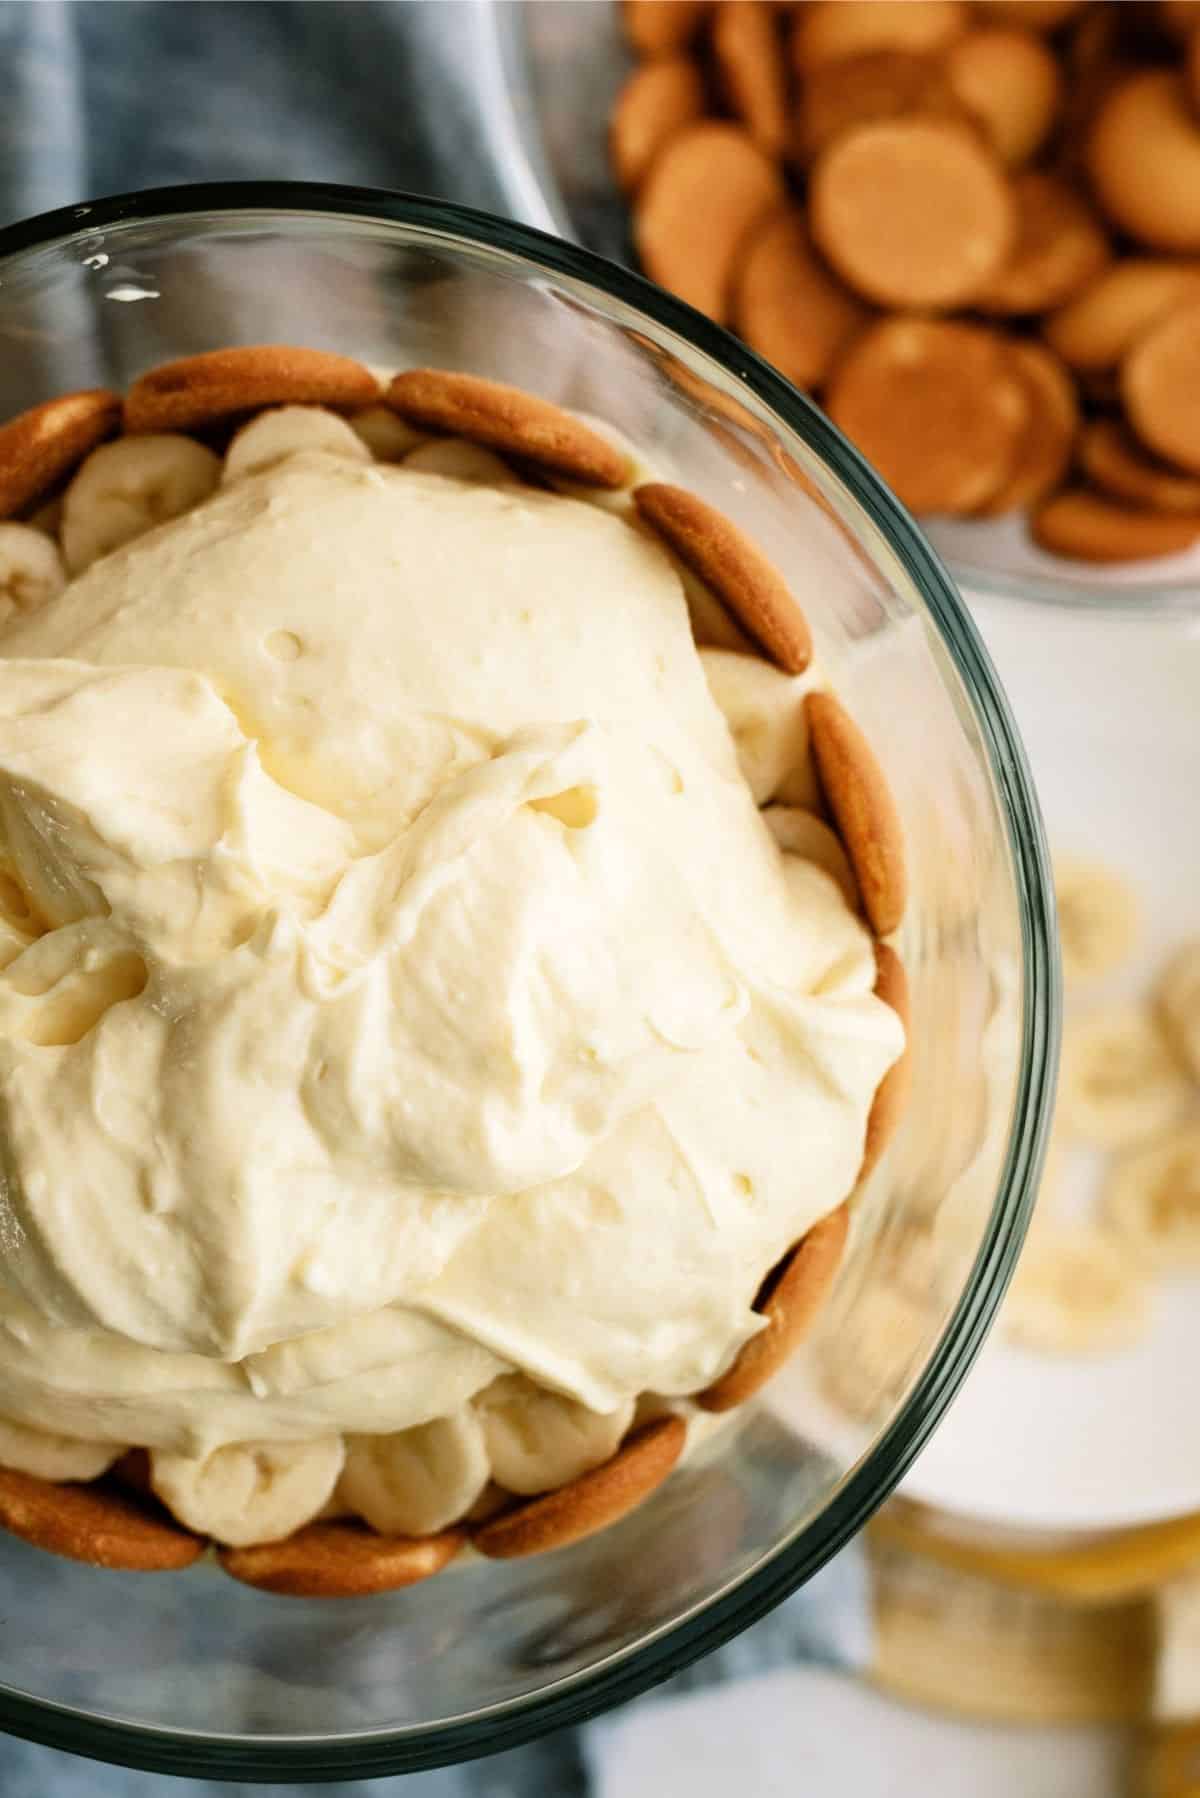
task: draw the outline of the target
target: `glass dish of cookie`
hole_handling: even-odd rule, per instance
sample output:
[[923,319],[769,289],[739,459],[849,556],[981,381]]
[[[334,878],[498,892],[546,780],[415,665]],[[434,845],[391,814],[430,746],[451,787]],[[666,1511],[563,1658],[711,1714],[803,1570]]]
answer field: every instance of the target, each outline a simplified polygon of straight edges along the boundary
[[964,587],[1124,602],[1122,594],[1183,604],[1197,577],[1200,530],[1200,261],[1200,110],[1195,12],[1185,4],[1093,5],[1080,0],[876,5],[847,0],[780,6],[761,0],[691,5],[629,0],[624,5],[499,10],[497,30],[507,35],[514,119],[543,178],[550,210],[588,244],[630,262],[731,330],[818,402],[922,521]]

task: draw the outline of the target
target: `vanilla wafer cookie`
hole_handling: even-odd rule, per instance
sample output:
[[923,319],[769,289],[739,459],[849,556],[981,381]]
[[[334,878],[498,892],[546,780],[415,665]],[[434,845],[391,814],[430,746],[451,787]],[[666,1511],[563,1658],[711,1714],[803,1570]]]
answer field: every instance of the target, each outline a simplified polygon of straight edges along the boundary
[[884,1076],[877,1090],[867,1120],[863,1158],[859,1175],[860,1183],[873,1171],[898,1128],[910,1094],[912,1081],[911,1002],[908,979],[902,960],[888,944],[878,941],[874,945],[877,974],[874,993],[896,1013],[904,1027],[905,1044],[898,1059]]
[[385,395],[388,406],[408,423],[440,435],[463,438],[587,485],[614,489],[623,485],[629,474],[628,458],[609,441],[563,409],[518,388],[473,375],[444,370],[422,368],[403,371],[394,378]]
[[712,506],[686,490],[663,483],[647,483],[636,488],[634,498],[639,514],[719,597],[758,644],[788,673],[802,673],[812,658],[812,640],[804,613],[780,575],[741,530]]
[[366,407],[379,397],[379,382],[369,370],[351,358],[331,352],[292,346],[268,345],[232,347],[205,352],[154,368],[135,381],[126,398],[124,413],[125,430],[134,433],[193,431],[229,418],[274,406],[305,405],[351,410]]
[[807,1334],[835,1278],[844,1250],[850,1220],[845,1202],[814,1225],[768,1277],[754,1305],[766,1320],[764,1328],[744,1344],[729,1369],[695,1399],[705,1411],[723,1412],[746,1402],[782,1367]]
[[0,428],[0,521],[26,511],[56,486],[91,452],[120,428],[122,408],[119,396],[106,390],[87,390],[54,398],[15,417]]
[[641,1504],[663,1482],[678,1460],[686,1441],[686,1426],[682,1417],[662,1416],[632,1434],[613,1458],[556,1490],[502,1512],[473,1530],[473,1546],[491,1559],[521,1558],[569,1545],[602,1530]]
[[823,793],[853,868],[868,918],[877,935],[886,936],[899,925],[906,905],[908,884],[903,836],[894,800],[882,770],[864,734],[834,695],[819,691],[805,696],[810,743]]
[[609,151],[614,173],[623,192],[634,192],[660,152],[680,131],[702,115],[704,106],[703,80],[697,65],[685,56],[671,56],[646,62],[633,72],[619,94],[609,124]]
[[205,1541],[177,1524],[155,1505],[106,1484],[63,1484],[0,1468],[0,1527],[37,1547],[96,1566],[129,1571],[170,1571],[187,1567],[204,1552]]
[[221,1551],[218,1558],[224,1571],[239,1582],[277,1595],[310,1598],[349,1598],[369,1596],[415,1584],[440,1572],[467,1544],[465,1531],[449,1530],[424,1538],[383,1536],[357,1523],[337,1521],[311,1524],[281,1542]]

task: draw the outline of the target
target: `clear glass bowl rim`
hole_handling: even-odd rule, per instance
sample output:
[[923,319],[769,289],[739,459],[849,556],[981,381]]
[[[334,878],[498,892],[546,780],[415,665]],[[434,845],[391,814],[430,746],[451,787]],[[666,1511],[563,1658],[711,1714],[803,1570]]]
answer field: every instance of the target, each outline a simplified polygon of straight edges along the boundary
[[934,1353],[902,1409],[820,1515],[724,1591],[642,1642],[540,1693],[445,1724],[322,1737],[220,1735],[146,1727],[0,1688],[0,1730],[53,1747],[154,1772],[222,1780],[316,1782],[416,1771],[509,1749],[628,1700],[738,1634],[798,1588],[857,1533],[905,1474],[961,1384],[980,1348],[1016,1264],[1048,1135],[1057,1064],[1061,1007],[1050,864],[1039,806],[1016,724],[979,635],[946,570],[910,516],[818,409],[735,337],[640,276],[558,237],[475,209],[396,191],[299,182],[238,182],[163,187],[78,204],[0,228],[0,284],[6,261],[86,233],[135,221],[179,225],[194,217],[348,219],[402,227],[414,237],[496,250],[632,306],[721,365],[801,438],[853,494],[907,571],[966,690],[1001,799],[1015,881],[1023,948],[1023,1037],[1011,1135],[998,1192],[973,1272]]

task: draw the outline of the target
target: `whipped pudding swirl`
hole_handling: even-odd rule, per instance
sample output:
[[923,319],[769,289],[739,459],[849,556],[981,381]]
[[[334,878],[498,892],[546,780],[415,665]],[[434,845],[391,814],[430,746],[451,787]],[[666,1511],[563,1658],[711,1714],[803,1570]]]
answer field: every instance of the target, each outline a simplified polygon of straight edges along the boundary
[[[0,658],[0,1462],[52,1477],[90,1477],[130,1444],[151,1449],[156,1487],[183,1520],[232,1543],[284,1534],[334,1501],[384,1528],[435,1529],[468,1508],[491,1477],[515,1491],[542,1489],[611,1454],[641,1394],[688,1395],[714,1380],[761,1323],[751,1305],[766,1270],[855,1184],[872,1095],[902,1045],[899,1021],[873,994],[872,941],[827,873],[778,849],[757,805],[776,794],[812,799],[797,679],[694,644],[680,575],[665,551],[619,512],[511,483],[484,484],[371,460],[332,441],[225,477],[194,509],[94,561],[38,612],[6,628]],[[752,787],[714,690],[737,726]]]

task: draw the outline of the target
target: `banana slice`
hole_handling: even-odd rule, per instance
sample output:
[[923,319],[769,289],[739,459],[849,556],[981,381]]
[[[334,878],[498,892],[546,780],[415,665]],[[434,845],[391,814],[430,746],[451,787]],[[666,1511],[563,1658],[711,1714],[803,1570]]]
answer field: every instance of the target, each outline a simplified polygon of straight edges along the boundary
[[386,405],[375,405],[352,415],[347,422],[375,459],[382,462],[398,462],[429,440],[427,436],[403,420]]
[[1102,1200],[1104,1219],[1118,1241],[1151,1267],[1164,1272],[1200,1269],[1200,1122],[1191,1121],[1120,1160],[1112,1168]]
[[87,1482],[99,1478],[123,1453],[123,1448],[111,1444],[77,1439],[30,1428],[12,1421],[0,1419],[0,1466],[46,1480]]
[[1065,1038],[1058,1114],[1066,1131],[1104,1148],[1118,1149],[1149,1140],[1176,1121],[1189,1100],[1189,1085],[1158,1027],[1153,1013],[1144,1007],[1130,1005],[1103,1009],[1068,1024]]
[[404,458],[403,467],[414,471],[430,473],[474,484],[518,486],[524,485],[513,469],[497,455],[482,446],[461,439],[446,438],[427,441]]
[[676,570],[682,583],[694,640],[698,648],[712,648],[752,655],[756,653],[754,646],[731,613],[706,584],[681,564],[676,563]]
[[934,1344],[939,1313],[930,1293],[921,1296],[880,1279],[864,1291],[840,1330],[832,1328],[818,1345],[821,1385],[828,1400],[838,1410],[858,1420],[873,1421],[893,1406],[918,1371],[923,1357]]
[[366,463],[372,460],[371,450],[349,423],[330,411],[316,406],[290,405],[264,411],[249,421],[233,438],[226,453],[221,481],[226,484],[266,471],[299,451],[317,448],[353,461]]
[[223,1447],[200,1459],[151,1450],[151,1486],[177,1519],[191,1529],[235,1548],[284,1539],[318,1515],[331,1496],[343,1467],[345,1453],[341,1437],[331,1436],[307,1442],[250,1442]]
[[1159,981],[1156,994],[1159,1011],[1166,1033],[1178,1056],[1196,1081],[1200,1082],[1200,937],[1184,944],[1170,960]]
[[809,678],[789,676],[757,657],[730,651],[703,649],[700,657],[713,699],[724,716],[734,742],[742,773],[758,806],[778,798],[790,806],[813,810],[820,805],[816,777],[810,750],[803,698]]
[[60,592],[66,584],[66,575],[58,547],[51,537],[28,525],[6,522],[0,524],[0,623],[6,622],[15,615],[35,611]]
[[1118,1246],[1102,1232],[1083,1224],[1070,1225],[1044,1220],[1030,1233],[1000,1317],[1008,1338],[1023,1346],[1051,1353],[1074,1354],[1106,1351],[1128,1346],[1144,1332],[1149,1318],[1148,1291],[1140,1273]]
[[556,1489],[611,1458],[633,1422],[635,1407],[633,1399],[614,1412],[598,1413],[568,1398],[543,1389],[521,1374],[503,1375],[474,1400],[482,1423],[493,1478],[510,1492],[528,1496]]
[[150,435],[119,438],[96,449],[83,463],[64,494],[62,542],[67,568],[75,576],[97,560],[159,524],[184,514],[212,494],[221,476],[221,460],[204,446],[180,434]]
[[1069,857],[1056,857],[1053,865],[1064,978],[1070,984],[1096,980],[1114,970],[1132,952],[1139,933],[1140,913],[1137,895],[1128,882],[1105,864]]
[[474,1504],[488,1483],[490,1467],[481,1420],[469,1405],[448,1416],[399,1433],[375,1436],[357,1435],[347,1438],[346,1464],[338,1488],[339,1499],[380,1533],[419,1536],[433,1534],[462,1517]]
[[763,818],[782,851],[813,863],[833,878],[852,910],[860,910],[860,899],[857,884],[848,857],[836,832],[820,817],[804,809],[773,805],[764,809]]

